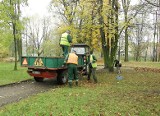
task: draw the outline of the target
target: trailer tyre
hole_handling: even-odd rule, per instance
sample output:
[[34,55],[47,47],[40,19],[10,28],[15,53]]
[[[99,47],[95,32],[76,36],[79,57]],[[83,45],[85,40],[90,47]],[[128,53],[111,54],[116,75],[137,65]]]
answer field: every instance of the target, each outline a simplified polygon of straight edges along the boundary
[[43,82],[43,79],[45,78],[38,77],[34,77],[35,81],[38,82]]
[[62,72],[64,73],[61,73],[58,75],[57,80],[58,84],[63,84],[67,83],[68,77],[68,76],[67,72]]

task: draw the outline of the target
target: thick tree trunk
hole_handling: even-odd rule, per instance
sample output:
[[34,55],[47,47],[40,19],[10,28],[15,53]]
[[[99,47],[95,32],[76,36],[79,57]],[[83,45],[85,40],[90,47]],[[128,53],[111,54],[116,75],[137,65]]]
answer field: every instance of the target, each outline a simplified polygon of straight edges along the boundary
[[100,25],[101,25],[100,29],[100,33],[102,40],[101,39],[102,45],[102,49],[103,53],[104,57],[103,55],[104,59],[104,68],[107,68],[107,59],[108,61],[107,54],[107,48],[105,35],[104,26],[104,19],[102,15],[101,14],[103,7],[103,0],[99,0],[97,1],[99,4],[98,12],[100,16],[99,21]]
[[[118,44],[117,46],[119,38],[118,31],[119,26],[118,21],[119,20],[118,13],[118,3],[119,5],[118,0],[116,0],[115,3],[115,13],[116,11],[115,16],[115,25],[116,23],[115,30],[115,39],[114,46],[113,57],[113,61],[115,58],[118,47]],[[119,60],[120,62],[120,57]],[[112,62],[114,63],[114,61]],[[114,65],[113,66],[114,68]]]
[[[107,53],[108,49],[107,51],[108,46],[107,48],[105,38],[104,28],[102,26],[100,29],[100,33],[102,40],[102,47],[103,53],[104,57],[103,55],[104,59],[104,68],[107,68],[108,67],[107,63],[108,57],[107,58],[108,54],[107,56],[108,52]],[[100,20],[101,24],[103,22],[103,17],[101,17],[102,19]]]
[[[100,15],[99,22],[100,22],[100,25],[102,25],[100,29],[100,33],[102,40],[102,48],[104,55],[104,64],[105,68],[108,68],[110,72],[113,72],[114,70],[114,61],[117,50],[117,45],[119,36],[118,35],[118,1],[116,0],[109,0],[108,5],[110,5],[111,6],[113,10],[110,11],[110,16],[107,17],[107,21],[108,23],[106,25],[107,31],[107,35],[105,35],[104,18],[102,15]],[[99,0],[100,7],[99,8],[99,14],[101,14],[102,11],[103,7],[103,0]],[[115,31],[115,33],[110,33],[114,31]],[[109,25],[109,24],[113,24],[114,25]],[[109,36],[109,35],[113,35],[114,36]],[[114,10],[115,12],[112,11]]]

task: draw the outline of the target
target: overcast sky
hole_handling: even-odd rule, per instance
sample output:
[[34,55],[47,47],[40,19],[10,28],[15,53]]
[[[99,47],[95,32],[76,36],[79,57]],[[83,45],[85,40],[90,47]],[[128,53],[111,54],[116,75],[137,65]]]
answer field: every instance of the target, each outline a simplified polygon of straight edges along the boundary
[[51,0],[28,0],[28,2],[29,6],[27,7],[23,7],[22,10],[22,16],[28,17],[37,15],[41,17],[43,16],[47,16],[49,12],[48,13],[48,9],[47,9],[49,4]]

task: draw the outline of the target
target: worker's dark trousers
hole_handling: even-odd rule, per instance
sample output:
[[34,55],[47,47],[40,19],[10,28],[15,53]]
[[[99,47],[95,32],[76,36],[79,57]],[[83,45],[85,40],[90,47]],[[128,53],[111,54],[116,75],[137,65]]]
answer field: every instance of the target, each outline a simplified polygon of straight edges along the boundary
[[90,68],[88,78],[89,81],[92,74],[95,84],[96,82],[97,84],[97,78],[95,72],[96,74],[96,68]]
[[76,64],[68,64],[68,80],[69,86],[72,86],[72,81],[75,80],[76,81],[76,85],[78,85],[78,79],[77,66]]
[[63,53],[63,56],[66,57],[68,55],[69,51],[68,52],[69,46],[61,45]]

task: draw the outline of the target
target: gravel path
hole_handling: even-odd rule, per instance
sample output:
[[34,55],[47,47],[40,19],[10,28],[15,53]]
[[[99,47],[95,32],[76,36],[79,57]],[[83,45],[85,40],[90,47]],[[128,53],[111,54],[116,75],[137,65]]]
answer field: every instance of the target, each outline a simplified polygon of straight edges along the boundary
[[43,80],[45,81],[41,83],[36,82],[33,80],[29,80],[24,82],[12,84],[11,85],[1,86],[0,89],[0,107],[4,106],[5,105],[10,103],[19,101],[20,100],[28,97],[29,96],[34,95],[38,93],[47,91],[56,87],[57,86],[56,81],[57,80],[45,79],[47,80]]

